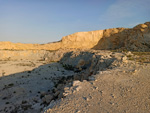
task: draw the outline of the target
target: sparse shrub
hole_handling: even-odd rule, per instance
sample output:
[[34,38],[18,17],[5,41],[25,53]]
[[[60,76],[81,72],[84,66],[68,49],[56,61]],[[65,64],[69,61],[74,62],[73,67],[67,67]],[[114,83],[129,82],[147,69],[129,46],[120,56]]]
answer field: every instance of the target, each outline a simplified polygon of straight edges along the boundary
[[133,55],[129,55],[127,56],[129,60],[136,60],[134,61],[142,63],[146,63],[150,62],[150,52],[133,52],[132,51]]

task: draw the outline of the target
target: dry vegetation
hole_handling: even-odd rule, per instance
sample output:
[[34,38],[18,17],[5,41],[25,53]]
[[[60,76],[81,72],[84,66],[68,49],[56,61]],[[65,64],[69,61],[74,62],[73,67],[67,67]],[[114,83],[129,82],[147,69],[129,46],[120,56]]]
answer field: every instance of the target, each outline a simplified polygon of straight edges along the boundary
[[150,52],[132,52],[132,55],[127,55],[127,56],[129,60],[133,60],[137,62],[144,63],[150,63]]

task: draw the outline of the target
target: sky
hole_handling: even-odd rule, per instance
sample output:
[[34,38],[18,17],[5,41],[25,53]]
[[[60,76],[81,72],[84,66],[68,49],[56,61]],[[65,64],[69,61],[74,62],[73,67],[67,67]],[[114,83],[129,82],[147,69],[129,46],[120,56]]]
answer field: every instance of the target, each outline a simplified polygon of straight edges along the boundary
[[16,43],[18,42],[23,43],[37,43],[41,44],[61,40],[62,37],[76,32],[89,31],[120,27],[131,28],[138,24],[143,23],[150,21],[150,0],[0,0],[0,41],[10,41]]

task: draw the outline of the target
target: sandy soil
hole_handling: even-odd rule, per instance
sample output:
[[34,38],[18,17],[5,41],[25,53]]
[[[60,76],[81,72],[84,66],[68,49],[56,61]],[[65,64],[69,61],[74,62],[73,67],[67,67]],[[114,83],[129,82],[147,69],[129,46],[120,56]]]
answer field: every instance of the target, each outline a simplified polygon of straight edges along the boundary
[[44,112],[57,113],[150,113],[150,64],[146,64],[140,65],[136,63],[132,62],[130,63],[125,63],[121,65],[121,67],[110,70],[103,71],[93,77],[97,78],[96,79],[95,81],[86,81],[80,82],[78,83],[80,88],[64,98],[55,105],[54,106],[52,102],[49,106],[50,109]]

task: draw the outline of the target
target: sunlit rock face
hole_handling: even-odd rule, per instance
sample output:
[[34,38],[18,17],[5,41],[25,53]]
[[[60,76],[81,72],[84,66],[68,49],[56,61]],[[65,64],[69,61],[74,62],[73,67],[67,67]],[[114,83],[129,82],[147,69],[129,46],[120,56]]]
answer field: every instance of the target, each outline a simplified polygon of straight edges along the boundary
[[103,30],[99,30],[95,31],[83,32],[79,32],[63,37],[62,39],[62,43],[63,47],[69,48],[67,47],[74,48],[91,48],[97,44],[99,40],[103,37]]
[[92,31],[86,32],[79,32],[66,36],[63,37],[62,40],[57,42],[45,44],[26,44],[18,43],[4,42],[0,42],[0,49],[25,50],[31,49],[34,50],[55,50],[67,48],[82,48],[91,49],[89,48],[98,49],[112,50],[119,49],[124,49],[134,51],[150,51],[150,22],[145,22],[147,23],[137,25],[133,28],[129,29],[130,28],[113,28],[109,29]]

